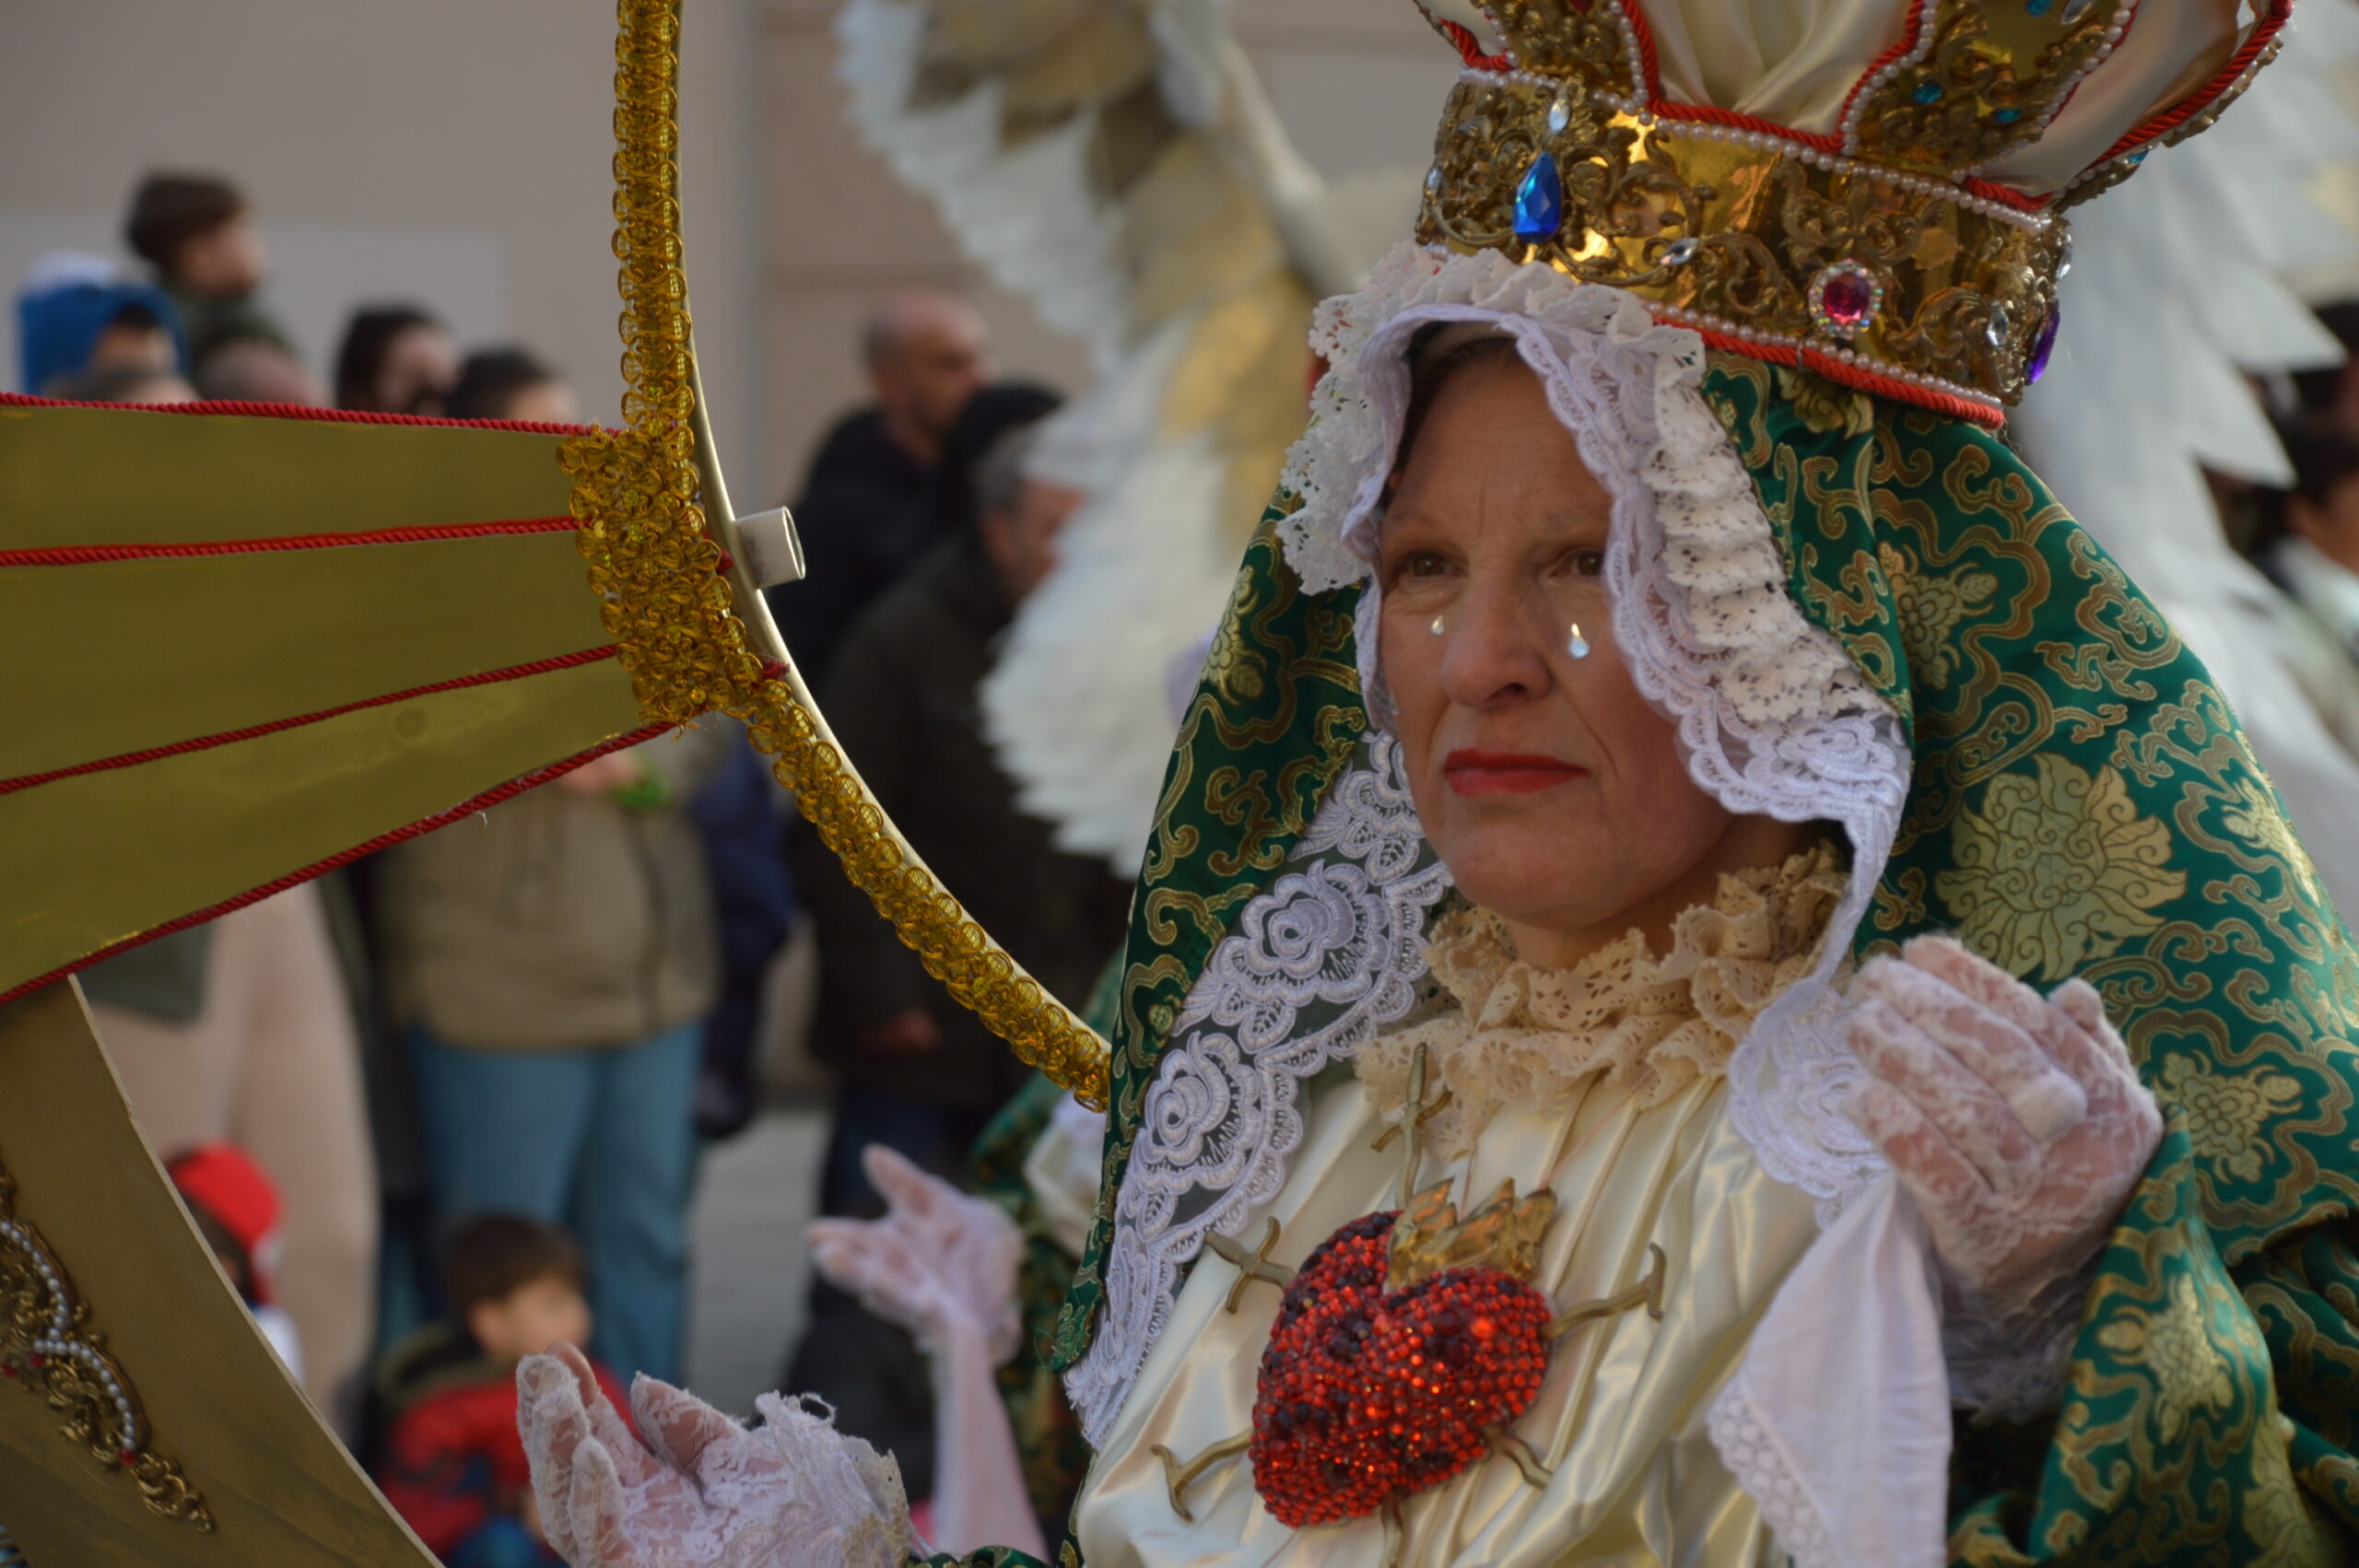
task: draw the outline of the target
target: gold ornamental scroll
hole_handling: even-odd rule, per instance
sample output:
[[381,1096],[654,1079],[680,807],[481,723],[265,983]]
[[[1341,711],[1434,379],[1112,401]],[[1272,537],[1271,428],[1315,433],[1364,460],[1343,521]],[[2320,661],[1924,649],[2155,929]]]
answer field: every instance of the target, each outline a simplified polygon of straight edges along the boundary
[[[74,984],[54,984],[0,1008],[0,1515],[33,1568],[429,1568],[436,1562],[384,1503],[278,1363],[180,1206],[126,1107]],[[29,1351],[52,1324],[37,1257],[45,1260],[69,1304],[68,1350]],[[95,1369],[109,1366],[135,1420],[130,1450],[117,1450],[124,1428]]]
[[678,723],[712,709],[741,718],[810,823],[934,977],[1029,1064],[1095,1108],[1105,1104],[1107,1044],[1027,974],[960,907],[890,822],[831,733],[785,649],[745,565],[698,387],[680,236],[677,146],[678,0],[620,0],[617,53],[616,251],[620,265],[626,430],[594,430],[565,443],[583,554],[648,723]]

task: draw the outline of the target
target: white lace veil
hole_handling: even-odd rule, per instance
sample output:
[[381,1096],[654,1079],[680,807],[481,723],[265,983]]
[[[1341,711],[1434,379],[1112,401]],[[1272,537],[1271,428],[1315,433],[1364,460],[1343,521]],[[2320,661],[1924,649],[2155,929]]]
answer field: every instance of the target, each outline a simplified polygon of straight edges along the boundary
[[[1428,322],[1479,322],[1512,337],[1614,502],[1607,574],[1616,637],[1644,695],[1674,721],[1693,778],[1732,812],[1842,825],[1854,863],[1816,970],[1765,1012],[1731,1063],[1732,1119],[1771,1174],[1816,1196],[1828,1217],[1881,1166],[1837,1106],[1857,1068],[1831,1029],[1835,977],[1890,854],[1911,774],[1899,719],[1792,600],[1771,525],[1725,431],[1699,392],[1705,348],[1695,333],[1657,324],[1635,298],[1489,252],[1450,258],[1404,244],[1379,263],[1366,289],[1321,306],[1312,342],[1332,366],[1315,392],[1312,423],[1290,459],[1286,485],[1304,503],[1281,527],[1286,558],[1310,592],[1360,586],[1358,653],[1364,691],[1377,695],[1373,517],[1406,411],[1409,339]],[[1378,726],[1327,797],[1284,874],[1250,902],[1193,986],[1151,1086],[1115,1210],[1103,1314],[1090,1349],[1066,1378],[1086,1434],[1099,1442],[1121,1407],[1208,1233],[1243,1235],[1278,1188],[1303,1132],[1300,1083],[1406,1014],[1423,989],[1425,927],[1450,884],[1416,820],[1393,741]]]

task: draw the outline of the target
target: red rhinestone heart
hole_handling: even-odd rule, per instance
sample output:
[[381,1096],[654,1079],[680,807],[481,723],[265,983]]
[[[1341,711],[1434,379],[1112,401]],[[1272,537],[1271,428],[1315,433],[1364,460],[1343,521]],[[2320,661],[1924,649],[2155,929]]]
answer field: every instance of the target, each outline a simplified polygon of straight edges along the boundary
[[1385,1289],[1394,1211],[1353,1221],[1320,1245],[1285,1290],[1261,1367],[1252,1418],[1251,1462],[1256,1491],[1274,1518],[1294,1528],[1373,1515],[1392,1498],[1440,1484],[1486,1456],[1485,1430],[1508,1425],[1524,1414],[1541,1389],[1547,1360],[1550,1304],[1537,1290],[1508,1274],[1485,1267],[1449,1268],[1392,1292]]

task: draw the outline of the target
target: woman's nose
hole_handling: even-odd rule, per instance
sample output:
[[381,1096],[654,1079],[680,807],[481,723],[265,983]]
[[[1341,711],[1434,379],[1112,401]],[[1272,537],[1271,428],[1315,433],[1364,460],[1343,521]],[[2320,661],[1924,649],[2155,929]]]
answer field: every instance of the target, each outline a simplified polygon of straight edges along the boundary
[[1549,690],[1553,681],[1547,655],[1552,637],[1557,644],[1564,640],[1564,627],[1553,626],[1553,610],[1529,594],[1473,586],[1461,596],[1446,615],[1441,673],[1443,691],[1450,701],[1470,708],[1487,708],[1535,697]]

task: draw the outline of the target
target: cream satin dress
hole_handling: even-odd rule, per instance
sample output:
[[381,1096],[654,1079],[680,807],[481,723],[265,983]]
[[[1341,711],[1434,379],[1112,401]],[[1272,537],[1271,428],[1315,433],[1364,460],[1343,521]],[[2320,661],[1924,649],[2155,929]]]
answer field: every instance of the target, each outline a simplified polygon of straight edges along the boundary
[[[1547,1186],[1559,1199],[1533,1280],[1560,1310],[1625,1291],[1647,1276],[1651,1244],[1669,1259],[1661,1321],[1637,1310],[1577,1328],[1555,1346],[1542,1395],[1513,1428],[1554,1475],[1535,1488],[1508,1459],[1492,1457],[1404,1503],[1404,1568],[1565,1564],[1723,1568],[1783,1562],[1755,1504],[1724,1469],[1707,1432],[1707,1414],[1780,1283],[1819,1234],[1810,1197],[1770,1179],[1729,1121],[1727,1079],[1718,1071],[1675,1071],[1670,1092],[1641,1071],[1603,1071],[1521,1097],[1471,1096],[1484,1115],[1436,1146],[1471,1145],[1463,1154],[1421,1158],[1415,1188],[1450,1177],[1462,1211],[1511,1178],[1521,1194]],[[1185,1459],[1250,1429],[1258,1372],[1282,1293],[1273,1283],[1250,1284],[1233,1315],[1225,1307],[1238,1270],[1209,1253],[1193,1267],[1085,1487],[1076,1517],[1079,1548],[1090,1568],[1172,1568],[1180,1564],[1379,1564],[1386,1548],[1378,1517],[1294,1530],[1261,1505],[1245,1456],[1215,1466],[1187,1490],[1192,1524],[1174,1513],[1156,1445]],[[1341,1225],[1398,1204],[1402,1148],[1373,1149],[1403,1100],[1338,1067],[1307,1086],[1306,1132],[1283,1188],[1264,1211],[1283,1226],[1271,1258],[1292,1268]],[[1774,976],[1805,965],[1829,896],[1808,900],[1809,941],[1734,966]],[[1470,991],[1436,962],[1468,1013],[1496,1024],[1482,1005],[1485,976]],[[1526,1051],[1537,1036],[1526,1015],[1506,1032]],[[1794,880],[1801,857],[1777,877]]]

